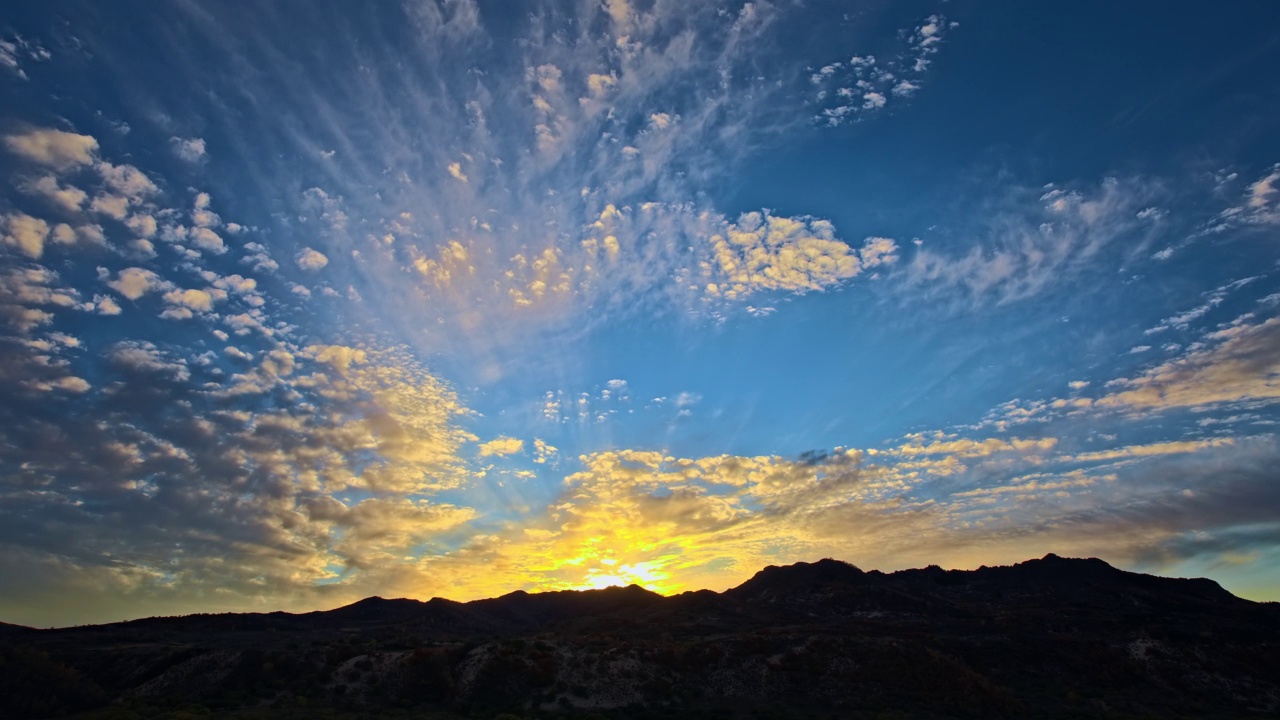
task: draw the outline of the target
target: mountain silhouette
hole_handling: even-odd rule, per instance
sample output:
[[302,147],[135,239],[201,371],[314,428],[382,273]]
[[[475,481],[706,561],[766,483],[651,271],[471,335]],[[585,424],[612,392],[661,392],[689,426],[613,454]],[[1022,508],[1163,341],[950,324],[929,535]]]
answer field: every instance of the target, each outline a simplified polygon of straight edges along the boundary
[[1280,702],[1280,605],[1238,599],[1211,580],[1168,578],[1122,571],[1098,559],[1072,559],[1051,555],[1013,565],[962,571],[930,567],[882,574],[832,559],[764,568],[742,584],[721,593],[702,590],[664,597],[637,586],[538,593],[517,592],[475,602],[371,598],[331,610],[302,613],[204,614],[49,630],[0,625],[0,717],[56,717],[82,710],[108,717],[144,717],[154,711],[307,717],[321,706],[337,716],[429,711],[440,717],[546,716],[667,717],[1228,717],[1275,717]]

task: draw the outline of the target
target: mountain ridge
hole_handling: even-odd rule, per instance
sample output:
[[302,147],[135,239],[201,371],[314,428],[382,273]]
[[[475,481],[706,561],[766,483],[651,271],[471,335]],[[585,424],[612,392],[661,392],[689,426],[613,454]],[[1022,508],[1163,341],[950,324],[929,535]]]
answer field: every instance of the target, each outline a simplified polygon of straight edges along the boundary
[[[812,713],[859,717],[890,711],[911,716],[1154,716],[1246,717],[1280,710],[1280,606],[1236,597],[1211,580],[1159,577],[1120,570],[1097,558],[1079,559],[1048,555],[1012,565],[953,571],[934,566],[885,573],[830,559],[767,567],[725,592],[698,590],[663,596],[638,586],[509,594],[467,602],[372,596],[325,611],[199,614],[46,630],[0,626],[0,666],[35,668],[23,683],[0,674],[0,716],[43,717],[37,706],[70,712],[98,707],[184,707],[192,702],[227,713],[268,706],[287,713],[322,702],[354,713],[414,708],[482,716],[597,712],[624,717],[673,717],[714,712],[737,717],[761,707],[780,717],[805,717]],[[64,698],[17,707],[34,687],[52,683],[69,688]]]
[[[941,574],[953,578],[968,575],[1014,571],[1025,572],[1030,570],[1040,572],[1049,567],[1076,574],[1086,567],[1101,572],[1119,573],[1130,578],[1148,578],[1202,588],[1204,592],[1217,593],[1235,600],[1264,606],[1278,604],[1273,601],[1256,601],[1234,595],[1209,577],[1178,578],[1121,570],[1098,558],[1072,558],[1049,553],[1044,556],[1008,565],[980,566],[974,569],[944,569],[936,565],[885,572],[875,569],[865,571],[848,561],[824,558],[812,562],[800,561],[792,564],[766,566],[738,585],[719,591],[704,589],[682,591],[671,595],[662,595],[637,584],[610,586],[602,588],[529,591],[518,589],[495,597],[460,601],[434,595],[426,600],[406,597],[389,598],[373,595],[329,609],[292,612],[283,610],[150,616],[110,622],[48,628],[54,630],[112,626],[137,622],[198,617],[259,616],[284,615],[294,617],[316,616],[334,613],[352,615],[374,608],[425,608],[433,603],[460,606],[518,601],[523,598],[565,597],[640,591],[655,597],[670,599],[698,593],[710,593],[715,595],[740,594],[750,587],[759,587],[775,578],[786,576],[790,582],[798,577],[822,579],[838,578],[844,573],[849,578],[867,579],[905,577],[915,574]],[[0,621],[0,632],[16,629],[33,630],[37,628]]]

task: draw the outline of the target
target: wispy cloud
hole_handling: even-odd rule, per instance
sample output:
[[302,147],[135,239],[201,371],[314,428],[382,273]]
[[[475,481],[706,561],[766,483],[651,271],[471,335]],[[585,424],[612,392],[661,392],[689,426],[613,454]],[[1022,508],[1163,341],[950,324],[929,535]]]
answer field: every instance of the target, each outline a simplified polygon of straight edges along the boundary
[[1009,198],[982,214],[982,225],[954,230],[974,235],[972,242],[962,244],[969,250],[961,251],[933,250],[928,242],[920,247],[906,265],[907,282],[925,294],[956,293],[972,302],[1010,302],[1028,297],[1094,266],[1103,253],[1117,251],[1116,244],[1123,237],[1130,244],[1121,251],[1129,254],[1146,242],[1153,218],[1141,214],[1140,210],[1148,206],[1155,191],[1152,183],[1136,179],[1106,178],[1096,186],[1068,189],[1050,185],[1037,191],[1014,190]]
[[[480,316],[493,337],[600,320],[604,315],[662,306],[666,312],[716,315],[757,293],[783,294],[835,287],[875,264],[893,261],[892,244],[863,251],[823,219],[763,210],[744,214],[719,211],[703,192],[710,182],[732,177],[753,148],[787,127],[804,126],[804,114],[785,99],[803,85],[792,60],[763,75],[754,68],[754,57],[777,54],[770,32],[783,10],[770,3],[749,3],[729,12],[626,5],[565,11],[539,6],[510,26],[491,26],[470,2],[406,4],[406,26],[360,28],[376,41],[350,51],[352,62],[329,79],[290,76],[294,103],[269,109],[276,142],[294,157],[314,159],[316,184],[285,199],[291,225],[316,229],[304,247],[330,259],[343,258],[335,282],[354,285],[366,301],[385,306],[412,297],[435,318],[388,313],[388,320],[429,345],[476,342],[461,338]],[[251,52],[273,52],[276,26],[300,21],[269,12],[248,32],[216,14],[200,16],[201,31],[220,44],[244,43]],[[258,141],[229,127],[232,149],[265,193],[299,171],[251,150]],[[200,92],[264,94],[280,79],[266,75],[208,74],[198,80]],[[913,54],[925,59],[948,24],[935,17],[904,39]],[[737,245],[727,239],[785,223],[794,229],[755,246]],[[453,127],[460,131],[441,143],[417,140],[420,128]],[[344,158],[340,172],[324,167],[331,150]],[[398,101],[387,102],[389,88],[398,88]]]
[[1206,227],[1208,232],[1221,232],[1233,227],[1244,226],[1272,226],[1280,223],[1280,163],[1271,167],[1267,173],[1248,185],[1240,201],[1222,211]]
[[37,42],[14,34],[0,37],[0,65],[18,77],[23,80],[29,80],[29,76],[23,67],[28,61],[41,62],[49,61],[52,57],[51,53]]

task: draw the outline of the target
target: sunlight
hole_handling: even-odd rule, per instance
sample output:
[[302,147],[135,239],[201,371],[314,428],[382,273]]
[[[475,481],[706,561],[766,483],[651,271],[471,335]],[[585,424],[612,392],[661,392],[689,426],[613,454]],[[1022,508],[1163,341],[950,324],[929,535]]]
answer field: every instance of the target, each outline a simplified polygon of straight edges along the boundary
[[[663,593],[669,590],[661,583],[668,578],[669,574],[655,568],[653,562],[641,562],[630,565],[623,565],[619,567],[610,567],[606,570],[594,567],[588,571],[587,579],[579,585],[573,587],[573,589],[600,589],[608,587],[623,587],[635,584],[655,592]],[[616,565],[616,561],[601,561],[606,566]]]

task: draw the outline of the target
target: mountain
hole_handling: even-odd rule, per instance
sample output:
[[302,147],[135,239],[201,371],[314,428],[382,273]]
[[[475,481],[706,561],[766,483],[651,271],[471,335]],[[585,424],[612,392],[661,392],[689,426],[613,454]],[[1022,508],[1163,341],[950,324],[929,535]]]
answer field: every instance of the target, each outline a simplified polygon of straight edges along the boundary
[[239,717],[314,716],[321,707],[332,717],[434,712],[431,717],[748,717],[1277,717],[1280,703],[1280,605],[1239,599],[1210,580],[1167,578],[1121,571],[1100,560],[1048,556],[1010,566],[960,571],[932,567],[881,574],[831,559],[763,569],[745,583],[722,593],[701,590],[664,598],[637,586],[530,594],[522,592],[467,603],[374,598],[322,612],[197,615],[53,630],[0,626],[0,717],[135,717],[211,711]]

